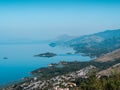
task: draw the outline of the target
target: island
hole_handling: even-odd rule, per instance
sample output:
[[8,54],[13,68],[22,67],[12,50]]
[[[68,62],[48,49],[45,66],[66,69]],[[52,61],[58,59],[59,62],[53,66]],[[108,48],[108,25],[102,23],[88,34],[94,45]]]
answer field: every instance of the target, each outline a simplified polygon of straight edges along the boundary
[[7,57],[3,57],[3,59],[9,59]]
[[43,53],[36,55],[33,56],[36,57],[48,57],[48,58],[52,57],[57,56],[57,54],[49,52],[45,52],[47,53]]
[[68,55],[72,55],[74,53],[69,52],[65,53]]

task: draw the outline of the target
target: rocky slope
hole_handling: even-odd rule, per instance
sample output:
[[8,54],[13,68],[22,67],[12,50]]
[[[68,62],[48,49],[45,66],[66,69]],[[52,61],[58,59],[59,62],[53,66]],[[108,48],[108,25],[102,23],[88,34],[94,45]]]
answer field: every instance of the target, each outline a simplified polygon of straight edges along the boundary
[[100,71],[98,74],[98,75],[103,76],[108,76],[113,75],[120,72],[120,63],[119,63],[117,64],[116,64],[105,70]]
[[120,49],[118,49],[114,51],[106,54],[102,56],[101,57],[96,59],[96,61],[100,62],[104,62],[113,61],[120,58]]

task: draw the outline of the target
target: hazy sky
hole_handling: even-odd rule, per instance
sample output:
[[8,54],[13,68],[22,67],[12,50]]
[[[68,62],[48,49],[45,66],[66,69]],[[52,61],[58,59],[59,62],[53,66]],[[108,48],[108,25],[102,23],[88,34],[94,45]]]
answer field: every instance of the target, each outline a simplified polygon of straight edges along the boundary
[[16,39],[32,39],[34,40],[51,39],[55,37],[63,34],[74,35],[80,35],[93,33],[110,29],[119,29],[120,27],[120,0],[0,0],[0,41]]

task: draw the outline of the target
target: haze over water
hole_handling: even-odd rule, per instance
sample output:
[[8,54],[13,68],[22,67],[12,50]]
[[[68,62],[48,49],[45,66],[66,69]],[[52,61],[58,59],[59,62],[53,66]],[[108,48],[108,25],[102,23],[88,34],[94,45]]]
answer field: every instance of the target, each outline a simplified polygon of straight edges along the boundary
[[120,14],[119,9],[120,11],[120,0],[0,0],[0,41],[2,42],[23,41],[32,40],[30,41],[39,40],[45,40],[52,39],[60,35],[66,34],[76,36],[78,36],[93,33],[102,31],[110,29],[119,29],[120,27],[120,17],[119,19]]

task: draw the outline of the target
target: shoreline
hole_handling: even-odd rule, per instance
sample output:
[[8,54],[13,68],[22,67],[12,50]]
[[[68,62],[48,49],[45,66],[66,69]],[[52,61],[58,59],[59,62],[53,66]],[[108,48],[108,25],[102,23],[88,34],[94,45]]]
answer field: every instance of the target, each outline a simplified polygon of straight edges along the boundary
[[[27,83],[30,81],[34,81],[33,82],[37,80],[39,81],[43,81],[48,80],[54,77],[61,76],[59,75],[64,75],[68,73],[74,72],[82,69],[91,65],[99,69],[97,70],[100,71],[108,68],[115,64],[120,63],[120,60],[116,60],[111,62],[103,62],[105,63],[101,62],[96,62],[92,60],[91,61],[85,62],[76,61],[70,62],[63,61],[53,65],[55,65],[55,67],[54,66],[52,67],[40,68],[35,70],[30,73],[32,73],[32,77],[27,77],[24,79],[19,81],[19,82],[11,84],[11,85],[4,87],[3,88],[13,87],[13,88],[22,84]],[[60,65],[61,64],[64,66],[60,67],[56,67],[56,66]],[[56,75],[56,72],[60,72],[58,73]],[[51,72],[53,73],[50,73]]]
[[[60,64],[65,62],[66,63],[80,62],[90,62],[88,61],[78,61],[74,60],[76,61],[61,61],[57,63],[51,63],[47,66],[45,67],[40,67],[39,69],[39,67],[33,70],[29,72],[30,76],[24,77],[19,80],[14,81],[6,83],[7,84],[0,85],[0,89],[8,87],[14,84],[18,84],[25,81],[29,79],[33,79],[36,75],[32,74],[32,71],[33,71],[44,68],[51,68],[55,67],[59,68],[57,66]],[[54,66],[48,66],[51,65],[52,64]],[[92,60],[91,59],[91,61],[92,61]]]

